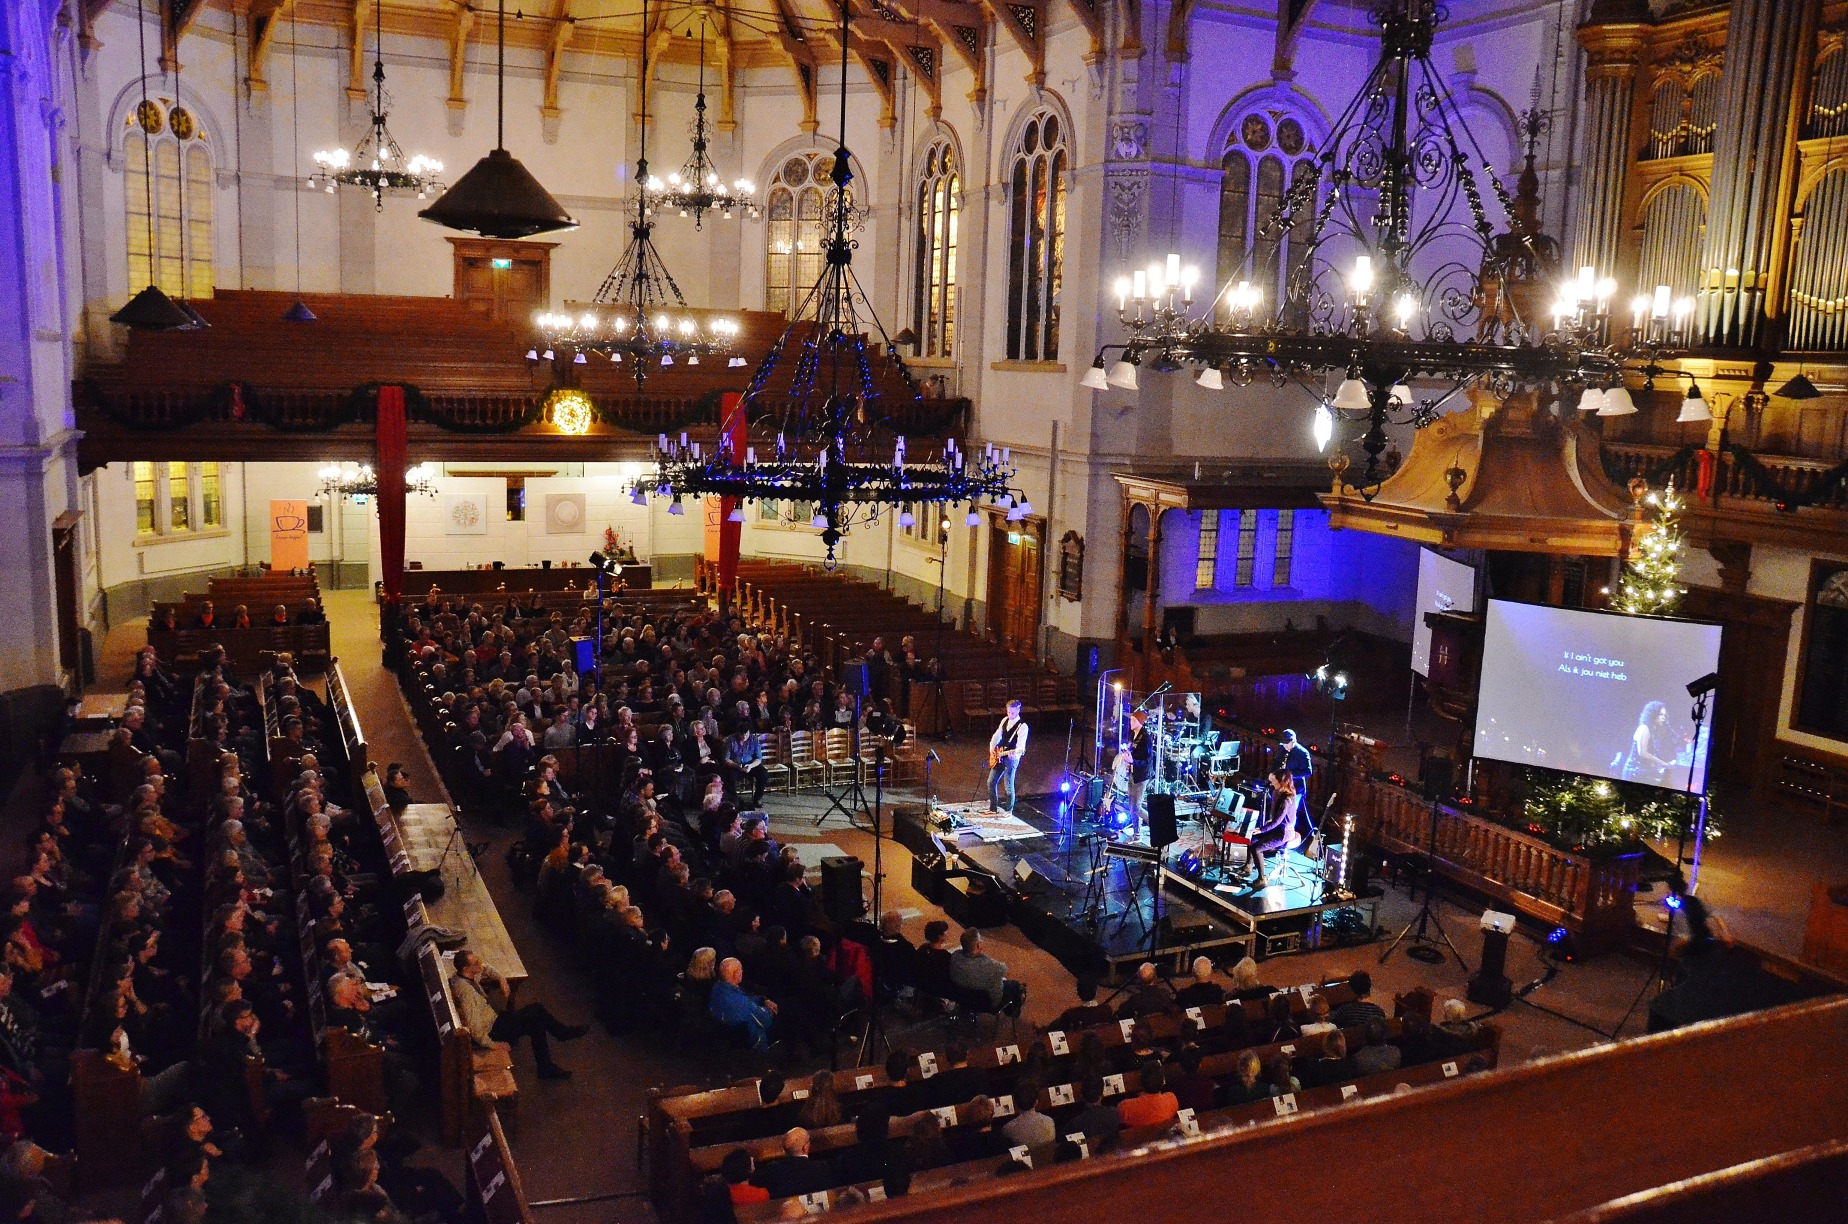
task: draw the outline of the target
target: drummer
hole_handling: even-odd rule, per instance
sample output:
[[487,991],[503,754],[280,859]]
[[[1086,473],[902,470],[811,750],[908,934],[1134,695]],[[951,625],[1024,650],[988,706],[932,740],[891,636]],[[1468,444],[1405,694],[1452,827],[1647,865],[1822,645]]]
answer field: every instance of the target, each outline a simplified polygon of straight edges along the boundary
[[1212,715],[1203,710],[1200,695],[1196,693],[1187,693],[1183,705],[1181,734],[1204,740],[1212,730]]

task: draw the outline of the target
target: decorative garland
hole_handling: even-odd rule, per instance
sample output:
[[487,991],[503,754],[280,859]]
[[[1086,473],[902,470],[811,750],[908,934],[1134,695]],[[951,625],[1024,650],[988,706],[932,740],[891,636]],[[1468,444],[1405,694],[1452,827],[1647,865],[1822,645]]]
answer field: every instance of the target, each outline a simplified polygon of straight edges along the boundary
[[1730,456],[1750,491],[1758,497],[1771,502],[1778,512],[1793,514],[1803,508],[1825,501],[1848,479],[1848,459],[1820,474],[1818,482],[1809,492],[1799,495],[1789,494],[1779,487],[1777,473],[1744,447],[1729,443],[1717,453],[1700,444],[1688,444],[1660,460],[1643,466],[1638,474],[1651,486],[1660,485],[1669,477],[1679,473],[1690,460],[1699,461],[1692,489],[1700,499],[1706,499],[1711,493],[1719,457]]

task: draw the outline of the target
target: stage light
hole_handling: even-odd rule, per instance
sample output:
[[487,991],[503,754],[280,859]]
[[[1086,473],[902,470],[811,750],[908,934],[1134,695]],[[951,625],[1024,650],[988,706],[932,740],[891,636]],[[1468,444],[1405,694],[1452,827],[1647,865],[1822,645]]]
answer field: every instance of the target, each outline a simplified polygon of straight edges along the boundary
[[1069,780],[1062,779],[1060,783],[1060,794],[1069,794],[1071,787]]
[[1671,911],[1679,911],[1682,907],[1683,903],[1683,899],[1678,893],[1670,892],[1664,901],[1665,906]]

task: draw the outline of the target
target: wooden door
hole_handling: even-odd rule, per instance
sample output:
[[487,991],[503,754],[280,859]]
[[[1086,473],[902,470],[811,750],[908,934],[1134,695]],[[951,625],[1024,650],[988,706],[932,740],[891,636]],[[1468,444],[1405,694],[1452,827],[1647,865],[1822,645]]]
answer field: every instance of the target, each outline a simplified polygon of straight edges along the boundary
[[1713,781],[1757,787],[1771,763],[1772,743],[1776,735],[1791,621],[1795,605],[1781,601],[1694,587],[1689,590],[1683,613],[1690,618],[1720,621],[1723,625],[1718,688],[1713,703],[1709,773]]
[[1041,561],[1045,523],[1028,521],[1012,525],[998,520],[991,525],[988,622],[990,636],[1008,650],[1036,657],[1041,619]]

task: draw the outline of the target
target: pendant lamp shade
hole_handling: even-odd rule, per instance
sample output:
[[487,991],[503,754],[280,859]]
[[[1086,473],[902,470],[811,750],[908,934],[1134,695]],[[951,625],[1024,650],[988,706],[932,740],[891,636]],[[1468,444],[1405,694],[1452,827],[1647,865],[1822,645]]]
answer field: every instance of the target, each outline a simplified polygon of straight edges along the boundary
[[497,239],[515,239],[575,228],[577,223],[518,160],[503,148],[495,148],[482,158],[439,198],[417,215],[442,226]]
[[1804,372],[1800,371],[1772,393],[1775,397],[1801,401],[1820,398],[1822,393]]
[[1677,424],[1710,422],[1713,418],[1712,413],[1708,407],[1697,383],[1691,383],[1677,419]]
[[1365,384],[1357,377],[1351,374],[1340,383],[1332,400],[1332,406],[1337,409],[1348,411],[1358,411],[1370,408],[1371,400]]
[[317,321],[317,317],[305,303],[298,297],[282,317],[284,321],[296,323],[307,323]]
[[110,316],[110,321],[140,330],[161,331],[190,330],[197,326],[193,317],[156,285],[149,284],[132,298],[125,306]]

